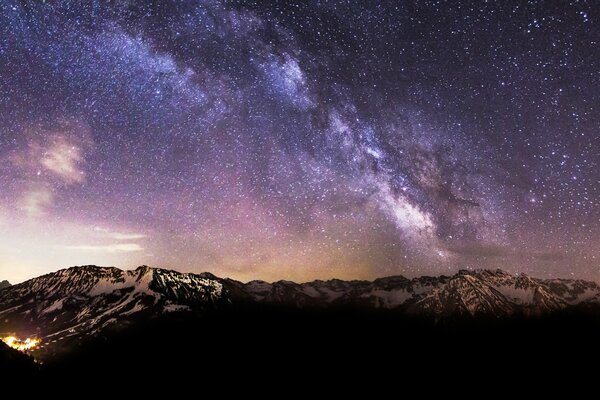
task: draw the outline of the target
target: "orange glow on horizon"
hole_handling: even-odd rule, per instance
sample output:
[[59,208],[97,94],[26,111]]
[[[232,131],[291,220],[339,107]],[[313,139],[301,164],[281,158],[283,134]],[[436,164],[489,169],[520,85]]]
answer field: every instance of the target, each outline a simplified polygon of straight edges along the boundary
[[25,352],[36,349],[41,343],[41,339],[37,338],[29,338],[22,340],[14,336],[7,336],[0,339],[1,340],[10,347],[19,351]]

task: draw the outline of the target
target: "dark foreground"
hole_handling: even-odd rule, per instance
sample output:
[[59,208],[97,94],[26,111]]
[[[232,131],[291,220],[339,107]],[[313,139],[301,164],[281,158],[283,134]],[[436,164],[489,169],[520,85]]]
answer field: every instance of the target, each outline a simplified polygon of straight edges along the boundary
[[[205,390],[215,389],[216,382],[230,381],[232,385],[259,391],[274,385],[283,385],[295,391],[323,386],[347,389],[369,387],[374,391],[386,387],[435,381],[437,389],[458,379],[481,382],[496,382],[500,388],[520,380],[532,385],[560,384],[574,379],[585,383],[588,376],[595,375],[600,353],[600,319],[592,315],[558,314],[542,318],[502,321],[483,320],[435,323],[425,320],[401,318],[391,313],[344,311],[317,312],[280,310],[211,312],[191,318],[189,314],[180,314],[114,331],[74,347],[69,354],[45,361],[42,365],[30,363],[15,352],[0,351],[3,377],[26,378],[42,382],[52,382],[52,387],[59,388],[75,379],[80,383],[94,384],[127,377],[144,376],[145,380],[132,382],[141,390],[167,382],[183,382],[206,385]],[[425,385],[422,390],[433,390]]]

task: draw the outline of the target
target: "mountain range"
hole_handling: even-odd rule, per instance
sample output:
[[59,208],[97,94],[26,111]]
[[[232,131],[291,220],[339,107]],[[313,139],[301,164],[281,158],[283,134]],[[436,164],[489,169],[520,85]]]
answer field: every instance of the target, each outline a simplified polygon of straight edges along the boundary
[[396,276],[367,281],[319,280],[305,283],[252,281],[245,283],[208,274],[192,274],[142,266],[134,270],[89,266],[68,268],[0,289],[0,337],[39,338],[42,344],[27,356],[0,343],[0,371],[4,375],[47,380],[47,387],[74,379],[95,384],[105,376],[108,382],[137,371],[159,379],[171,376],[216,381],[226,375],[250,388],[268,377],[270,382],[286,382],[292,387],[302,387],[308,381],[331,383],[333,369],[340,378],[335,387],[348,387],[348,382],[385,382],[429,376],[448,377],[455,373],[497,378],[508,371],[510,376],[526,376],[533,368],[563,376],[565,370],[600,357],[600,346],[596,345],[600,327],[600,286],[594,282],[568,279],[541,279],[494,270],[461,271],[450,276],[408,278]]
[[523,275],[512,275],[500,270],[461,271],[451,276],[408,278],[396,276],[367,281],[318,280],[301,284],[288,281],[269,283],[262,281],[241,282],[217,277],[209,273],[193,274],[143,266],[133,270],[123,270],[111,267],[83,266],[65,269],[0,289],[0,333],[16,333],[23,337],[36,336],[42,339],[41,353],[57,351],[64,344],[101,334],[105,330],[128,326],[141,319],[150,319],[173,313],[198,313],[247,307],[282,307],[300,310],[388,310],[404,316],[416,316],[438,321],[454,318],[495,318],[539,316],[567,309],[600,307],[600,285],[589,281],[565,279],[538,279]]

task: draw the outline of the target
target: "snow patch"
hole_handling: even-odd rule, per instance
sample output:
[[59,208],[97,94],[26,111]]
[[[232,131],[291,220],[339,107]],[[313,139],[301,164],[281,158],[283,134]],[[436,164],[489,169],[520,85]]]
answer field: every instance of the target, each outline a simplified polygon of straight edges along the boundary
[[41,314],[45,314],[50,313],[56,311],[60,311],[63,307],[65,299],[64,298],[56,301],[48,307],[41,311]]
[[413,297],[413,294],[403,289],[398,290],[392,290],[388,291],[384,290],[372,290],[371,292],[365,293],[360,296],[362,298],[370,298],[374,297],[380,301],[376,304],[385,308],[393,308],[401,305],[409,299]]
[[189,311],[190,309],[190,307],[185,305],[173,304],[166,304],[163,309],[164,312],[172,312],[185,311]]
[[495,286],[494,288],[504,296],[516,303],[522,305],[529,305],[533,303],[534,293],[534,288],[525,289],[523,288],[517,288],[513,286]]

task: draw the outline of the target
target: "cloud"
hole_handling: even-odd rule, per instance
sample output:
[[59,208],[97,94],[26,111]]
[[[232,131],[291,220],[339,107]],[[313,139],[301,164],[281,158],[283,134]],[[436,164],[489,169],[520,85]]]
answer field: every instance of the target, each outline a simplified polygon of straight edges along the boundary
[[121,232],[113,231],[107,228],[99,227],[101,226],[97,226],[93,228],[95,232],[99,233],[99,236],[116,240],[135,240],[142,239],[148,237],[148,235],[142,233],[130,232]]
[[110,237],[117,240],[133,240],[142,239],[147,237],[147,235],[139,233],[124,233],[114,232],[108,237]]
[[42,216],[46,213],[47,208],[51,206],[54,198],[53,192],[47,188],[36,188],[25,192],[20,201],[20,208],[27,213],[28,216],[33,218]]
[[90,138],[89,128],[77,121],[58,121],[53,129],[47,129],[36,127],[25,129],[22,135],[21,145],[8,154],[8,161],[12,166],[15,172],[25,181],[50,184],[54,186],[65,184],[82,183],[85,179],[85,174],[83,170],[83,164],[85,160],[85,154],[93,144]]
[[0,165],[10,171],[11,182],[3,187],[3,190],[14,192],[15,205],[30,217],[42,217],[52,205],[54,200],[60,191],[72,185],[85,181],[85,174],[83,170],[84,156],[92,144],[87,127],[76,121],[65,121],[61,120],[55,123],[54,129],[46,129],[38,127],[32,127],[24,130],[15,148],[0,158]]
[[67,250],[83,252],[106,253],[124,253],[139,252],[146,249],[141,244],[132,242],[128,243],[118,242],[106,243],[107,239],[119,241],[132,241],[146,238],[147,234],[132,232],[120,232],[100,226],[94,226],[92,237],[87,240],[94,241],[101,241],[97,244],[67,245],[58,246],[63,250]]
[[142,246],[136,243],[114,243],[116,244],[98,245],[80,245],[64,246],[60,246],[62,249],[78,251],[105,252],[110,253],[121,253],[136,252],[144,250]]
[[53,142],[49,146],[44,152],[40,162],[43,167],[65,182],[68,183],[79,183],[84,181],[85,176],[84,172],[80,169],[80,165],[83,160],[83,149],[62,137],[59,136],[54,138]]

